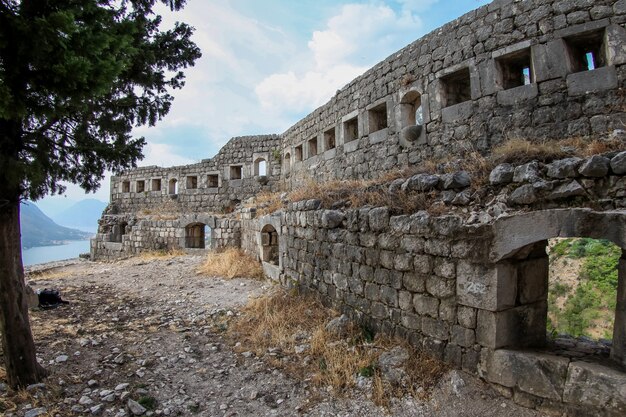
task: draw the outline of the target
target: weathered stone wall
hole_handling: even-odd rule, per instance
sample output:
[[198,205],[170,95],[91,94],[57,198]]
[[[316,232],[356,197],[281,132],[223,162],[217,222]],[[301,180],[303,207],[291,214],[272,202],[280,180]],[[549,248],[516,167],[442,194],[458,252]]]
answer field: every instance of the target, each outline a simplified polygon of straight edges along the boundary
[[[239,247],[241,243],[241,226],[240,221],[230,218],[221,218],[209,215],[195,214],[191,214],[178,217],[164,218],[156,216],[141,218],[131,215],[104,215],[100,222],[99,232],[91,242],[91,258],[95,260],[112,260],[137,254],[142,252],[153,251],[179,250],[202,251],[227,247]],[[186,241],[188,237],[186,230],[187,226],[197,224],[209,226],[204,248],[190,248]],[[124,230],[120,232],[120,225],[124,224]]]
[[[150,212],[184,212],[193,210],[197,211],[219,213],[232,209],[234,205],[262,191],[273,191],[277,189],[280,176],[280,164],[276,158],[279,154],[280,140],[277,135],[234,137],[222,148],[216,156],[196,164],[169,168],[152,166],[133,169],[111,178],[111,202],[117,206],[117,210],[124,213],[143,211]],[[266,176],[259,176],[257,162],[260,158],[266,161]],[[241,179],[233,179],[232,167],[241,167]],[[170,189],[171,180],[176,180],[176,190]],[[195,177],[195,182],[189,178]]]
[[[521,1],[505,0],[492,2],[447,24],[390,56],[340,90],[335,97],[289,129],[283,135],[283,175],[293,184],[306,178],[321,179],[371,178],[391,169],[407,167],[429,159],[446,158],[472,150],[488,153],[491,148],[508,138],[547,139],[592,135],[601,136],[626,124],[625,102],[622,87],[626,76],[626,29],[626,7],[623,1],[607,0],[529,0]],[[597,46],[595,70],[582,71],[580,49],[590,50]],[[416,102],[421,105],[421,131],[415,129],[415,120]],[[519,77],[527,65],[529,82],[526,86]],[[349,122],[355,119],[359,129],[354,137]],[[317,143],[310,152],[310,140]]]

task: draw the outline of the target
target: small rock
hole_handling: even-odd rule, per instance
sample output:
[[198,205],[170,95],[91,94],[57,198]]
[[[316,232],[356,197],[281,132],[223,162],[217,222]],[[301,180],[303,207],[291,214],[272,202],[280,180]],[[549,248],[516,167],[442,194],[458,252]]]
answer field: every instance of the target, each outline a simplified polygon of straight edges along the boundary
[[489,176],[489,180],[492,185],[506,184],[510,183],[513,179],[514,169],[512,165],[507,163],[503,163],[496,166],[491,172]]
[[455,370],[454,370],[450,372],[450,381],[452,389],[452,391],[455,395],[460,396],[461,394],[461,390],[466,384],[464,380],[459,372]]
[[533,186],[529,184],[526,184],[519,187],[512,192],[509,198],[509,202],[512,204],[521,205],[534,203],[537,199]]
[[43,407],[39,407],[41,408],[35,408],[27,411],[24,415],[24,417],[36,417],[44,414],[47,413],[47,409]]
[[626,151],[624,151],[619,153],[611,159],[610,164],[613,173],[621,175],[622,174],[626,174]]
[[558,187],[549,195],[548,199],[560,199],[577,196],[585,195],[585,191],[583,187],[575,180],[568,183],[563,184]]
[[561,179],[566,178],[573,178],[578,175],[577,168],[581,164],[582,160],[576,157],[577,158],[568,158],[554,161],[547,166],[547,176],[553,178],[557,178]]
[[87,384],[89,387],[93,387],[99,384],[98,383],[96,380],[92,379],[88,381]]
[[84,411],[84,407],[80,405],[75,405],[71,407],[71,411],[75,413],[82,413]]
[[46,389],[46,385],[43,383],[39,383],[35,384],[29,385],[26,387],[26,391],[31,392],[40,390],[44,390]]
[[103,404],[99,404],[90,408],[90,410],[91,414],[96,415],[101,413],[104,407]]
[[144,414],[147,410],[141,405],[135,401],[131,399],[129,399],[127,403],[128,408],[131,413],[136,416],[139,416]]
[[307,344],[301,344],[303,345],[299,345],[295,346],[295,353],[297,354],[301,354],[308,350],[310,346]]
[[93,403],[92,399],[87,396],[82,396],[79,400],[79,404],[84,406],[88,406],[92,404],[94,404]]
[[4,392],[8,391],[8,386],[4,383],[0,383],[0,392]]
[[99,395],[101,396],[99,397],[104,397],[109,395],[113,393],[113,391],[111,390],[102,390]]
[[390,185],[389,186],[388,191],[390,194],[394,194],[398,193],[401,189],[402,184],[404,183],[404,179],[403,178],[399,178],[393,181],[392,181]]
[[594,155],[585,161],[579,169],[580,174],[587,177],[603,177],[607,175],[609,170],[610,163],[610,159],[600,155]]
[[341,337],[345,336],[347,334],[349,323],[348,317],[343,313],[341,316],[333,319],[327,324],[325,328],[328,332],[333,333]]
[[258,396],[258,391],[254,390],[253,390],[250,392],[249,399],[253,400],[257,398]]
[[462,189],[468,187],[471,183],[471,179],[469,175],[466,171],[460,171],[453,173],[449,174],[445,174],[440,178],[443,183],[443,189],[447,190],[452,189]]
[[539,170],[538,162],[534,161],[517,167],[514,170],[513,182],[533,182],[540,178],[538,174]]
[[66,355],[60,355],[56,357],[55,360],[56,363],[62,363],[67,362],[67,361],[69,357]]
[[129,385],[128,383],[121,383],[117,385],[114,390],[117,391],[122,391],[126,389]]
[[457,193],[452,202],[453,205],[457,205],[461,206],[468,205],[470,202],[470,193],[468,190],[464,190],[464,191]]

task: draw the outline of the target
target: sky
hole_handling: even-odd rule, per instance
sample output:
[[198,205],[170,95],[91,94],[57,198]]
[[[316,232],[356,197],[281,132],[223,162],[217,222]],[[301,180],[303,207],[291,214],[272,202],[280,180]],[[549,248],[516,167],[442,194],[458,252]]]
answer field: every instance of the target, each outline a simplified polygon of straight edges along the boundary
[[[144,150],[145,157],[138,165],[172,166],[192,163],[214,156],[231,137],[245,135],[281,133],[332,97],[336,91],[377,63],[422,36],[465,13],[490,2],[486,0],[380,0],[376,1],[308,0],[188,0],[187,6],[180,12],[171,12],[165,8],[159,9],[165,29],[176,21],[183,21],[196,28],[193,38],[203,54],[194,67],[186,70],[186,86],[173,92],[175,99],[169,114],[154,127],[141,127],[134,130],[135,136],[144,136],[148,143]],[[86,194],[77,186],[69,185],[65,196],[46,197],[37,204],[44,210],[53,211],[85,198],[109,199],[109,175],[95,194]]]

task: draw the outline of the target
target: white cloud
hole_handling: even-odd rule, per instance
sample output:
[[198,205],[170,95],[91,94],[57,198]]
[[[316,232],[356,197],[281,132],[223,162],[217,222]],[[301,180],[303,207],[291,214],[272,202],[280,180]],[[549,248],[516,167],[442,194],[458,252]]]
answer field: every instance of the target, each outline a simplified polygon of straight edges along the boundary
[[175,154],[172,145],[161,143],[162,144],[152,143],[148,143],[144,148],[144,158],[139,165],[144,166],[156,165],[162,167],[167,167],[191,164],[197,161]]
[[419,17],[411,11],[413,7],[424,6],[437,0],[404,0],[401,10],[397,11],[384,4],[347,4],[341,7],[338,14],[330,18],[323,30],[314,31],[308,44],[308,50],[313,62],[312,68],[299,72],[295,69],[270,75],[258,84],[255,89],[258,98],[263,108],[271,112],[290,113],[313,109],[330,99],[336,91],[381,59],[416,38],[422,27],[422,23]]

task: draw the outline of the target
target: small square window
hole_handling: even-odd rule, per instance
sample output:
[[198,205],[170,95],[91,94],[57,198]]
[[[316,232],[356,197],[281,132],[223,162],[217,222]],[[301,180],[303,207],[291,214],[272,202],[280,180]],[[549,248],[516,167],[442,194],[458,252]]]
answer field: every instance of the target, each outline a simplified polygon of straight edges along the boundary
[[242,179],[242,166],[240,165],[236,165],[238,166],[231,166],[230,169],[230,179],[233,180],[237,180]]
[[335,129],[334,127],[324,132],[324,150],[327,150],[332,149],[336,147]]
[[387,118],[387,108],[386,103],[382,103],[377,106],[373,108],[368,111],[369,133],[372,133],[384,129],[388,127]]
[[441,83],[442,103],[443,107],[447,107],[467,101],[471,100],[471,84],[469,68],[465,68],[451,74],[445,76],[440,79]]
[[186,188],[189,189],[197,189],[198,187],[198,183],[197,176],[187,176],[186,179]]
[[161,179],[152,179],[151,190],[154,191],[161,191]]
[[303,160],[302,145],[299,145],[295,147],[295,161],[301,161]]
[[122,184],[122,192],[125,193],[129,193],[130,191],[130,181],[123,181]]
[[508,89],[530,84],[534,81],[534,75],[532,69],[530,48],[525,49],[496,59],[497,66],[499,74],[499,81],[503,89]]
[[209,188],[215,188],[219,187],[219,175],[217,174],[209,174],[207,177],[207,184]]
[[578,72],[592,70],[601,67],[606,66],[606,54],[604,42],[604,36],[605,28],[602,29],[578,34],[564,39],[567,47],[572,72]]
[[136,191],[137,193],[144,192],[145,190],[145,181],[143,180],[141,180],[136,182]]
[[343,123],[343,134],[345,143],[358,139],[358,116],[353,118]]
[[308,157],[311,157],[317,155],[318,151],[317,140],[317,138],[313,138],[308,141]]

